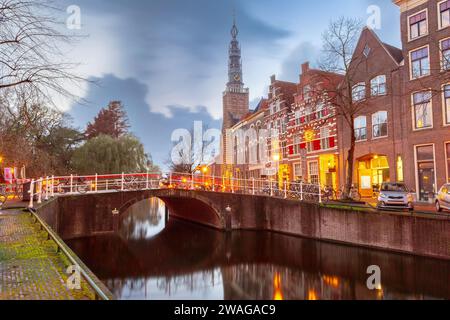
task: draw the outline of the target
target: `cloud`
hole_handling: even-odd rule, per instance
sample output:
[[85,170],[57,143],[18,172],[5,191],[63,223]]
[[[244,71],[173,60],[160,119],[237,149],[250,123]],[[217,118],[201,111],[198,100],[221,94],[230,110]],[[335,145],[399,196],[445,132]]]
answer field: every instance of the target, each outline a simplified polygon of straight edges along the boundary
[[[155,1],[81,0],[77,2],[81,9],[83,29],[81,31],[90,35],[86,41],[82,41],[76,51],[76,56],[87,62],[82,69],[89,76],[100,76],[106,73],[111,73],[122,79],[135,78],[146,84],[149,90],[145,99],[151,110],[170,116],[170,106],[183,105],[194,111],[203,107],[217,119],[221,117],[221,93],[227,80],[227,56],[232,18],[232,3],[227,0],[203,0],[189,1],[175,0]],[[243,2],[236,2],[236,10],[238,14],[239,38],[245,50],[264,45],[267,52],[278,52],[279,40],[286,38],[290,33],[279,27],[275,27],[258,18],[251,15]]]
[[301,71],[301,64],[306,62],[310,62],[311,66],[315,65],[320,54],[320,50],[321,49],[309,42],[302,42],[293,50],[283,62],[281,70],[280,79],[293,82],[298,82]]
[[151,154],[155,163],[164,166],[165,162],[169,157],[172,146],[171,139],[171,135],[174,130],[181,128],[189,130],[193,127],[194,121],[202,121],[205,127],[209,129],[221,129],[221,121],[214,120],[204,108],[200,108],[193,110],[184,106],[168,106],[167,108],[172,115],[171,119],[160,113],[150,111],[146,99],[149,90],[146,84],[132,78],[124,79],[120,79],[113,75],[106,75],[101,78],[92,78],[93,82],[88,88],[86,96],[89,104],[78,104],[74,105],[70,113],[75,121],[75,125],[81,129],[85,129],[86,125],[96,116],[100,109],[106,106],[111,100],[119,100],[123,103],[128,114],[132,132],[143,142],[147,152]]

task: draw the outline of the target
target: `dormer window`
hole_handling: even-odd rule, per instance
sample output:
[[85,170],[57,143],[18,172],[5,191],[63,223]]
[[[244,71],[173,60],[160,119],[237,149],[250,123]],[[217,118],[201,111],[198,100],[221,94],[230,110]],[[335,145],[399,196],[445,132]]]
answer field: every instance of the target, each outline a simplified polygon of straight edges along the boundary
[[363,51],[364,56],[365,56],[367,59],[371,51],[371,48],[367,45],[366,45]]
[[425,35],[428,33],[427,11],[423,11],[419,13],[410,17],[409,20],[410,40],[412,40]]

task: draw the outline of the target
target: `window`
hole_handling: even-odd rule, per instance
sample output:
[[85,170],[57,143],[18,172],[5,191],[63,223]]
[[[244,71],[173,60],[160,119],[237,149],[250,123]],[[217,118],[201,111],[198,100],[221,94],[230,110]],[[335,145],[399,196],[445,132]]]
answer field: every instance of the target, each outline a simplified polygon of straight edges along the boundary
[[450,184],[450,143],[446,143],[446,150],[447,166],[447,171],[448,177],[447,175],[447,180]]
[[284,116],[282,120],[282,133],[286,133],[288,125],[288,116]]
[[401,156],[398,156],[397,159],[397,166],[396,164],[397,170],[397,181],[400,182],[404,182],[404,175],[403,164],[403,160]]
[[387,116],[387,112],[385,111],[381,111],[372,115],[373,137],[376,138],[385,137],[388,135]]
[[427,11],[423,11],[409,18],[410,36],[410,40],[412,40],[427,34],[428,33],[427,16]]
[[355,102],[365,99],[366,92],[365,94],[366,87],[365,89],[365,83],[361,82],[363,83],[359,83],[353,87],[352,91],[352,95],[353,99]]
[[330,131],[329,127],[322,127],[320,130],[320,137],[321,149],[324,150],[330,149],[330,140],[329,142]]
[[371,49],[367,43],[363,51],[363,53],[366,58],[368,58],[369,55],[371,51]]
[[305,100],[310,99],[311,97],[311,87],[310,85],[306,85],[305,87],[304,85],[303,92],[303,96]]
[[296,155],[300,154],[301,150],[301,141],[300,137],[296,136],[294,139],[294,154]]
[[372,96],[385,95],[386,93],[386,76],[384,75],[380,75],[371,80],[371,94]]
[[440,27],[443,28],[450,26],[450,0],[446,0],[448,1],[443,1],[443,2],[439,4],[440,20]]
[[301,180],[303,176],[302,171],[302,164],[300,163],[296,163],[293,165],[294,171],[294,177],[296,181]]
[[287,145],[287,141],[282,141],[281,145],[282,151],[283,159],[287,159],[288,157],[289,150],[288,149]]
[[444,86],[444,108],[445,124],[450,124],[450,84]]
[[319,167],[318,162],[311,162],[308,164],[309,174],[309,181],[311,184],[315,184],[318,185],[319,183]]
[[450,38],[442,41],[441,42],[441,57],[442,61],[441,63],[442,69],[443,71],[448,70],[450,70]]
[[279,100],[277,100],[276,105],[276,112],[279,112],[281,109],[281,101]]
[[367,139],[367,120],[365,116],[360,116],[354,120],[355,133],[356,141],[362,141]]
[[300,111],[296,111],[295,114],[295,125],[298,126],[301,124],[301,113]]
[[411,75],[413,79],[414,79],[425,76],[430,74],[429,50],[430,49],[427,48],[429,47],[425,47],[411,52],[410,56],[411,60]]
[[431,128],[433,124],[432,123],[432,111],[431,96],[431,92],[420,92],[413,94],[414,129],[418,130],[419,129]]

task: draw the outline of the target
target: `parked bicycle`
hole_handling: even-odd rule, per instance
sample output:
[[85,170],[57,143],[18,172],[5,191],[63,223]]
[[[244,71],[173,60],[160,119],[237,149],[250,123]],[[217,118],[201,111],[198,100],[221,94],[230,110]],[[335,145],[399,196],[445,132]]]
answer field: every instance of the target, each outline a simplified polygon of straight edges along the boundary
[[23,184],[18,182],[13,182],[15,183],[2,185],[0,187],[0,207],[10,199],[13,200],[17,200],[21,201],[23,198]]
[[[77,192],[81,194],[87,193],[91,188],[91,184],[87,179],[80,177],[72,177],[72,182],[70,178],[59,179],[53,181],[53,188],[55,193],[62,194],[73,192]],[[51,188],[51,185],[43,185],[43,192],[47,188]]]
[[[362,197],[358,189],[355,185],[352,185],[348,197],[349,198],[356,201],[360,201]],[[344,199],[345,191],[345,186],[342,186],[341,189],[336,192],[336,198],[339,200],[346,200]]]
[[332,186],[325,186],[323,190],[322,191],[322,200],[326,202],[333,201],[333,200],[337,200],[336,192],[333,188]]
[[0,188],[0,208],[2,207],[5,202],[6,202],[8,198],[6,185],[1,185]]

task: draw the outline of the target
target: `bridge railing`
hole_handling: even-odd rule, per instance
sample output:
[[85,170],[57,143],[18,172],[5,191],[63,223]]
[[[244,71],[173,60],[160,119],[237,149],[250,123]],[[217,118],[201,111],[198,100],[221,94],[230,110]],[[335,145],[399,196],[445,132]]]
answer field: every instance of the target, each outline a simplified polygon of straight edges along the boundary
[[205,174],[183,173],[135,173],[127,174],[120,174],[95,175],[83,176],[74,175],[66,176],[54,176],[31,180],[30,189],[30,200],[29,207],[33,208],[35,200],[39,203],[50,198],[61,195],[68,195],[109,192],[160,189],[174,189],[243,194],[276,197],[295,200],[321,203],[323,199],[323,191],[319,185],[284,181],[281,185],[278,181],[271,179],[242,179],[231,177],[218,177]]

